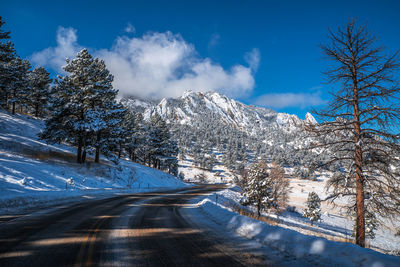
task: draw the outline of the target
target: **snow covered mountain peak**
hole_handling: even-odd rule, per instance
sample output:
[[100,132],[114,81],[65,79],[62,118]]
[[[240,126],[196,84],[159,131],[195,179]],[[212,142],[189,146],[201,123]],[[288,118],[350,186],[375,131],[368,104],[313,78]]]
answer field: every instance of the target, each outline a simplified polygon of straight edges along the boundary
[[311,113],[307,112],[305,118],[305,122],[307,122],[311,124],[317,124],[317,122],[313,115]]
[[278,113],[270,109],[248,105],[242,103],[217,92],[196,92],[188,90],[184,92],[182,96],[177,98],[164,98],[158,103],[146,102],[142,100],[135,101],[131,100],[125,102],[129,108],[136,111],[138,110],[144,113],[144,118],[148,119],[156,113],[158,113],[168,123],[200,127],[205,124],[215,123],[216,124],[234,128],[240,131],[253,136],[260,135],[266,130],[277,128],[286,132],[292,132],[301,129],[305,122],[317,123],[312,115],[308,113],[305,120],[301,120],[295,115],[283,113]]

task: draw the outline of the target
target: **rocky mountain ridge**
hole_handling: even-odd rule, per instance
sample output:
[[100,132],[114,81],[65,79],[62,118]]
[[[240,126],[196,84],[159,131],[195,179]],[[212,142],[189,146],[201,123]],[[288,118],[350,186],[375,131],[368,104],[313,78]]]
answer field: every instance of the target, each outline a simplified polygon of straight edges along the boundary
[[262,134],[265,130],[278,129],[287,132],[293,132],[300,129],[306,123],[316,123],[315,118],[308,112],[303,120],[294,115],[283,113],[279,113],[267,108],[258,107],[251,105],[247,105],[216,92],[210,92],[204,93],[198,92],[186,91],[180,98],[164,98],[158,103],[151,101],[132,99],[123,99],[122,103],[126,106],[135,111],[143,112],[145,120],[157,113],[170,124],[177,124],[193,126],[198,125],[207,120],[211,119],[228,127],[232,127],[251,136],[256,136]]

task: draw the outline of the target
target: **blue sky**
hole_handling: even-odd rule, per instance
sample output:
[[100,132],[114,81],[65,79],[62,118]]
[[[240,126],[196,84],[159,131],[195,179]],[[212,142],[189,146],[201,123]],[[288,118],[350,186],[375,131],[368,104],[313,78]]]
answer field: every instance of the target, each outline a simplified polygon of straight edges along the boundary
[[400,49],[400,1],[208,1],[21,1],[15,0],[2,3],[0,14],[6,22],[4,28],[12,32],[11,36],[19,55],[32,61],[34,65],[45,65],[53,74],[62,72],[60,68],[65,57],[69,57],[85,46],[96,56],[104,58],[116,80],[114,85],[124,94],[132,93],[141,97],[179,96],[185,89],[202,91],[217,90],[245,103],[266,106],[279,111],[298,114],[301,118],[314,105],[319,105],[329,99],[328,90],[332,87],[327,85],[321,72],[326,69],[328,62],[324,60],[318,46],[327,42],[327,29],[344,25],[353,16],[363,23],[367,22],[371,31],[379,37],[379,42],[392,51]]

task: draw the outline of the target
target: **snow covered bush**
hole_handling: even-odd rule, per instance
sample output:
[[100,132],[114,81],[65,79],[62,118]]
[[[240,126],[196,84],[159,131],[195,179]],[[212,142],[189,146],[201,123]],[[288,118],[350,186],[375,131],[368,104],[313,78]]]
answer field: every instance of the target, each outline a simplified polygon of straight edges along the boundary
[[305,217],[309,219],[311,223],[312,226],[313,224],[313,222],[321,219],[321,214],[320,203],[321,201],[318,195],[314,192],[310,192],[308,196],[307,203],[307,207],[304,211],[303,213],[303,217]]

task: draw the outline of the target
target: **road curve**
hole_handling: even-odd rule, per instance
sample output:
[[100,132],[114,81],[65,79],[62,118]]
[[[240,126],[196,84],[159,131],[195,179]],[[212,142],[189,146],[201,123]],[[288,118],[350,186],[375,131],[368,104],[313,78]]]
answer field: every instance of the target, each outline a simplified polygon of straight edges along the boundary
[[201,186],[191,189],[179,190],[164,192],[123,195],[101,200],[89,201],[62,208],[53,213],[37,216],[24,216],[12,221],[0,223],[0,266],[219,266],[223,265],[232,266],[239,266],[253,264],[246,261],[247,256],[243,256],[246,252],[236,250],[220,241],[208,230],[198,228],[193,226],[180,214],[179,209],[188,207],[187,202],[194,197],[217,190],[219,186]]

